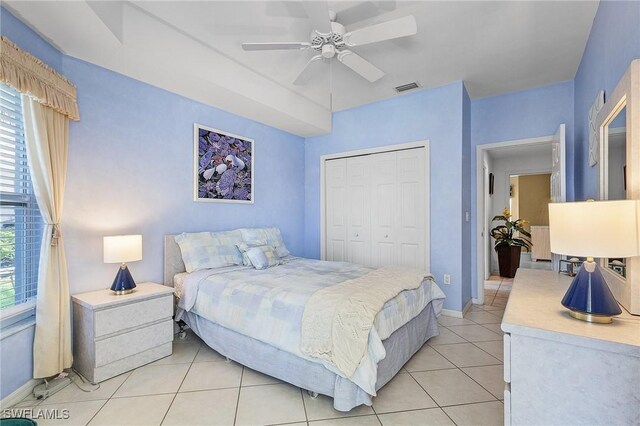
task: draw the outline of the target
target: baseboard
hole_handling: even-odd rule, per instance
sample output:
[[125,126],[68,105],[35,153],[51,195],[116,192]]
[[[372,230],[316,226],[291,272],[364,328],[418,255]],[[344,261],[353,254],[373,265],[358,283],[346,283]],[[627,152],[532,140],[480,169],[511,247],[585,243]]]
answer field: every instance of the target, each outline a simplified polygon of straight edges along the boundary
[[468,301],[463,309],[462,313],[463,315],[464,316],[471,308],[473,304],[473,299],[468,300]]
[[462,311],[453,310],[447,309],[442,309],[441,312],[442,315],[458,318],[463,318],[464,316],[474,303],[476,303],[476,299],[470,299],[466,304]]
[[463,318],[463,312],[461,311],[452,310],[446,309],[442,309],[441,312],[441,314],[446,316],[458,318]]
[[41,379],[32,379],[8,395],[0,401],[0,406],[3,409],[9,408],[20,402],[30,394],[32,393],[34,387],[38,385],[44,381]]

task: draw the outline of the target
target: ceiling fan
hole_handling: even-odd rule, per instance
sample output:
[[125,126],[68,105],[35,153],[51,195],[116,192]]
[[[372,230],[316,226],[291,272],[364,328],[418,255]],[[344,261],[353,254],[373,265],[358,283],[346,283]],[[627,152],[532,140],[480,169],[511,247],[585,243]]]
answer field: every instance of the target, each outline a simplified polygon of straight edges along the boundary
[[272,42],[242,43],[242,48],[246,51],[281,50],[305,50],[310,49],[317,52],[307,63],[293,83],[297,85],[305,85],[309,79],[309,70],[319,63],[326,61],[330,61],[335,57],[340,62],[370,82],[375,82],[384,76],[384,72],[371,63],[352,51],[350,48],[392,39],[414,35],[417,33],[417,24],[414,16],[410,15],[348,32],[344,26],[337,22],[337,14],[329,9],[326,1],[304,1],[302,4],[313,25],[309,42]]

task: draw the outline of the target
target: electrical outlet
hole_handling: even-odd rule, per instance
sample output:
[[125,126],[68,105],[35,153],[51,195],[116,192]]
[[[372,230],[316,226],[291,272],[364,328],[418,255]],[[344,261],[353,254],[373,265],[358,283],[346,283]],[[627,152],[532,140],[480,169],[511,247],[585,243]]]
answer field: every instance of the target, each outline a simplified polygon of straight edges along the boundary
[[465,212],[465,218],[466,222],[469,222],[470,218],[470,214],[469,212]]
[[451,278],[450,274],[444,274],[444,284],[446,285],[450,285],[451,283]]

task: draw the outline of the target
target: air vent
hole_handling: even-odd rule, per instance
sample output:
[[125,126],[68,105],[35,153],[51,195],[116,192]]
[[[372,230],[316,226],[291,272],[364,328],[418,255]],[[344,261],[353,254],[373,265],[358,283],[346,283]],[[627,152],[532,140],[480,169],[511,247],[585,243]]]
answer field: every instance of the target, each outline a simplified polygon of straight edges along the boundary
[[402,92],[414,89],[421,87],[420,86],[418,82],[412,82],[407,84],[406,84],[395,87],[395,90],[400,93],[401,92]]

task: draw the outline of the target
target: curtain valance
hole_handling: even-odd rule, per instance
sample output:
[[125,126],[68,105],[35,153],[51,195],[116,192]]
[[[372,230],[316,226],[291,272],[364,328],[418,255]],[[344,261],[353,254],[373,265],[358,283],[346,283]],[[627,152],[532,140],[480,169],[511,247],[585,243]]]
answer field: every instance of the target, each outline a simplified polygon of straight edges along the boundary
[[79,120],[79,112],[77,102],[77,94],[76,87],[63,76],[34,56],[23,50],[6,37],[1,36],[0,57],[0,81],[13,87],[19,91],[33,97],[43,104],[76,121]]

